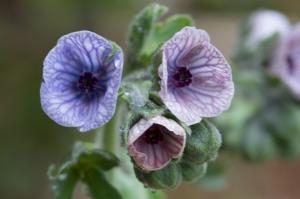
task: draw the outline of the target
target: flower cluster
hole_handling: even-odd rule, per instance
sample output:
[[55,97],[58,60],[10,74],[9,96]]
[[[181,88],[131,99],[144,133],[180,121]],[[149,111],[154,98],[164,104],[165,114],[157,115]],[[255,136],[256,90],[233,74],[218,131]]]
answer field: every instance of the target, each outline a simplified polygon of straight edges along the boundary
[[[191,27],[185,27],[176,34],[161,47],[162,60],[158,70],[160,81],[160,88],[159,95],[163,102],[173,115],[186,124],[191,125],[199,123],[203,117],[215,117],[228,108],[234,93],[234,89],[230,67],[224,57],[210,42],[209,36],[205,31]],[[160,169],[166,165],[171,159],[180,157],[184,148],[185,132],[178,123],[160,116],[159,118],[142,119],[129,131],[128,140],[128,145],[129,153],[141,169],[150,171]]]
[[[183,175],[190,181],[202,176],[207,166],[206,162],[215,159],[221,143],[221,137],[218,130],[203,118],[216,117],[229,108],[234,92],[234,88],[230,66],[222,54],[210,41],[209,35],[203,30],[188,26],[184,26],[177,30],[165,30],[170,37],[157,46],[161,58],[156,65],[152,63],[148,66],[156,69],[153,74],[148,74],[151,80],[142,79],[124,82],[121,93],[122,99],[129,99],[129,112],[138,115],[138,119],[131,123],[126,132],[126,139],[128,152],[135,165],[136,173],[139,179],[153,188],[164,188],[177,187]],[[45,58],[43,72],[43,80],[40,91],[42,108],[49,117],[60,125],[68,127],[77,127],[82,133],[102,126],[110,120],[114,114],[120,87],[123,65],[123,52],[116,44],[94,33],[87,31],[81,31],[68,34],[59,39],[57,44]],[[191,24],[190,19],[182,16],[171,20],[185,20],[187,24]],[[146,40],[150,43],[150,39],[158,41],[154,34]],[[139,35],[138,31],[132,31],[137,36],[145,37],[145,34]],[[155,52],[147,52],[152,56]],[[159,88],[155,88],[154,84],[159,85]],[[168,19],[165,23],[172,23]],[[197,170],[197,174],[193,174],[194,170]],[[152,60],[149,56],[146,60]],[[169,28],[174,26],[165,26]]]
[[[300,129],[299,120],[300,110],[299,106],[300,92],[300,41],[300,24],[291,25],[287,17],[277,11],[265,10],[261,10],[253,13],[249,18],[248,23],[241,24],[241,32],[236,51],[234,55],[234,62],[236,66],[235,79],[238,85],[234,104],[228,112],[224,114],[216,120],[218,125],[225,133],[223,139],[227,149],[234,150],[251,160],[260,162],[280,157],[290,157],[299,156],[300,150],[297,143],[300,138]],[[249,26],[245,28],[245,24]]]

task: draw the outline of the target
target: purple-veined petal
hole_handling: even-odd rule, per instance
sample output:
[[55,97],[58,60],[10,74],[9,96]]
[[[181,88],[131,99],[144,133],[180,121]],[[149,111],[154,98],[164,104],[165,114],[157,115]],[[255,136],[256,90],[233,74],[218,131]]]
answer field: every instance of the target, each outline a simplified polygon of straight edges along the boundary
[[110,120],[114,113],[117,99],[118,91],[120,85],[123,63],[123,54],[121,50],[118,50],[112,55],[113,45],[109,41],[95,33],[87,31],[79,31],[64,36],[60,38],[57,44],[49,53],[46,57],[44,62],[43,77],[43,82],[41,88],[41,104],[43,109],[48,116],[60,125],[70,127],[77,127],[81,131],[87,131],[101,126]]
[[104,96],[100,98],[98,103],[94,106],[96,106],[93,116],[91,116],[90,121],[86,122],[85,125],[81,126],[79,130],[82,131],[86,131],[92,129],[94,129],[100,126],[101,126],[109,121],[113,115],[115,111],[117,98],[118,96],[118,92],[121,81],[122,70],[123,64],[123,54],[120,50],[115,56],[115,58],[107,67],[109,71],[107,75],[109,79],[107,83],[107,89]]
[[[129,130],[128,137],[128,148],[129,154],[134,160],[137,166],[142,169],[146,171],[150,171],[159,170],[166,166],[174,158],[178,158],[182,155],[185,145],[186,135],[185,131],[179,124],[172,120],[161,116],[157,116],[155,117],[146,119],[142,119],[138,122]],[[160,138],[154,137],[159,135],[158,134],[155,133],[159,133]]]
[[[203,117],[213,117],[217,116],[229,108],[234,92],[234,86],[232,80],[231,68],[224,57],[210,42],[206,32],[205,31],[190,27],[186,27],[176,34],[168,41],[164,45],[162,49],[163,53],[163,58],[159,74],[161,78],[161,87],[160,94],[161,98],[165,104],[174,115],[182,121],[190,125],[200,122]],[[180,87],[174,83],[174,74],[178,68],[182,68],[184,66],[186,72],[187,70],[191,80],[184,85],[180,85]],[[176,50],[176,46],[181,46],[180,50]]]

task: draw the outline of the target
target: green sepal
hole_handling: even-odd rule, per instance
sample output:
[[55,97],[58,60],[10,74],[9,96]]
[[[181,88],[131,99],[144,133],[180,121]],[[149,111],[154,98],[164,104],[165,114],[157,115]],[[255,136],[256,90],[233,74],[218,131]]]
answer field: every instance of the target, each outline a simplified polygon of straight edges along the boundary
[[160,170],[156,171],[146,172],[142,171],[137,168],[135,168],[135,173],[137,177],[147,188],[156,189],[174,189],[180,185],[182,181],[182,177],[181,168],[179,164],[172,162],[167,166]]
[[108,54],[107,62],[109,62],[113,60],[114,58],[115,60],[115,56],[117,52],[122,52],[122,49],[119,45],[112,41],[108,41],[111,43],[112,47],[112,49],[109,55]]
[[182,172],[183,180],[188,182],[190,183],[194,183],[196,182],[206,174],[207,168],[207,163],[201,164],[197,164],[193,162],[183,161],[181,161],[180,164]]
[[160,90],[160,86],[159,82],[160,82],[159,72],[159,68],[162,63],[162,57],[161,44],[155,51],[152,58],[151,63],[151,68],[150,66],[151,71],[153,84],[152,86],[152,90],[158,92]]
[[93,199],[101,199],[105,198],[114,199],[122,199],[121,195],[118,192],[113,186],[108,183],[102,171],[95,168],[91,168],[86,170],[83,177],[82,176],[82,180],[87,186],[89,194]]
[[151,93],[152,82],[148,72],[142,71],[137,71],[126,77],[123,82],[122,87],[122,97],[129,105],[130,110],[135,113],[141,115],[145,117],[151,117],[162,114],[165,110],[165,108],[161,101],[160,101],[156,98],[154,98],[153,93]]
[[121,87],[122,93],[122,99],[124,99],[129,105],[130,109],[135,110],[140,108],[144,106],[147,102],[149,98],[149,92],[152,85],[150,74],[146,71],[136,71],[131,74],[123,79],[123,82]]
[[136,16],[132,22],[129,29],[128,43],[129,49],[128,62],[131,70],[135,68],[145,67],[149,65],[151,61],[151,58],[154,52],[158,47],[160,45],[173,36],[177,32],[184,27],[193,25],[193,22],[190,16],[184,15],[175,15],[168,18],[162,22],[158,22],[161,16],[163,16],[167,11],[167,7],[154,3],[146,7],[139,13]]
[[162,116],[164,116],[175,121],[179,124],[180,124],[180,126],[184,129],[187,134],[187,135],[191,135],[192,133],[192,131],[191,126],[189,126],[185,123],[181,121],[169,111],[165,111],[164,115]]
[[206,120],[203,120],[199,123],[191,126],[191,131],[192,131],[191,135],[187,135],[186,146],[184,151],[183,158],[185,161],[192,162],[199,164],[202,164],[208,161],[211,161],[217,158],[218,153],[219,149],[221,146],[222,142],[222,138],[220,133],[216,127],[211,123]]

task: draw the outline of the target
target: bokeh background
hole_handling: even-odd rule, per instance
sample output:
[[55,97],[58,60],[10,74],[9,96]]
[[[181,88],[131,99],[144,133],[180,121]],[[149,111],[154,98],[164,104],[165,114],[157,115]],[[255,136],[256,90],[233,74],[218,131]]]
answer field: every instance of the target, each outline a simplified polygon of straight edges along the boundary
[[[46,173],[49,164],[60,161],[67,154],[75,140],[90,140],[94,137],[94,133],[80,134],[73,129],[64,128],[57,125],[49,119],[41,110],[39,99],[39,92],[43,59],[48,52],[55,44],[59,37],[70,32],[85,29],[93,31],[116,42],[126,49],[125,42],[128,24],[135,13],[152,1],[141,0],[0,0],[0,125],[0,199],[48,199],[52,198],[49,184]],[[168,192],[169,199],[197,199],[201,198],[250,199],[295,199],[300,198],[300,161],[296,160],[283,161],[278,160],[262,164],[250,164],[236,157],[225,160],[228,167],[227,177],[228,181],[227,185],[224,189],[216,190],[208,190],[202,187],[194,187],[190,185],[183,185],[178,190]],[[287,15],[295,22],[300,19],[300,1],[296,0],[183,0],[162,0],[157,2],[167,5],[170,9],[170,13],[190,13],[196,20],[197,27],[207,30],[211,36],[213,43],[229,58],[238,35],[238,24],[252,11],[259,8],[272,8],[281,11]]]

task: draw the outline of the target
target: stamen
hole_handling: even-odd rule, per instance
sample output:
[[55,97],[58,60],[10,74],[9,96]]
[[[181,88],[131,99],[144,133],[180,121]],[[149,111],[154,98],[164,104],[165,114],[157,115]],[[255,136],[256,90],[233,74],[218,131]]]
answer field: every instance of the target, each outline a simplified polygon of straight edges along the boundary
[[149,144],[153,145],[158,144],[164,140],[164,133],[163,131],[168,129],[162,129],[160,126],[160,125],[155,124],[153,125],[147,130],[143,136],[145,138],[143,138],[147,144]]
[[174,78],[176,87],[184,87],[190,85],[192,81],[192,75],[189,70],[185,67],[178,67],[173,77]]
[[92,74],[94,73],[88,72],[84,72],[84,73],[80,75],[78,82],[78,88],[83,92],[87,94],[91,93],[92,92],[97,88],[97,83],[100,81]]

